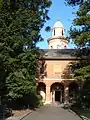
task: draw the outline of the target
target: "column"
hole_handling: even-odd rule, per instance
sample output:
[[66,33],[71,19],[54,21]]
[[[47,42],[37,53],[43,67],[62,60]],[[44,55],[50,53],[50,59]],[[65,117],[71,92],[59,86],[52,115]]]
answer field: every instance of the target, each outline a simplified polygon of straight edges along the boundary
[[50,88],[49,86],[46,86],[46,103],[50,103],[51,101],[50,97],[51,99]]
[[50,100],[52,103],[52,91],[50,94]]
[[69,87],[67,86],[65,86],[64,91],[64,103],[67,103],[68,105],[69,101]]
[[53,91],[52,94],[52,102],[55,103],[55,91]]

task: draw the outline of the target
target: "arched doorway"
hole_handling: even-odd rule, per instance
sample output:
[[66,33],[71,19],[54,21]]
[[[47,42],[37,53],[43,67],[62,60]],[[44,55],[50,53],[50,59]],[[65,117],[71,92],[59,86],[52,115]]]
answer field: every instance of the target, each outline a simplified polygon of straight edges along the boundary
[[45,102],[46,94],[46,87],[45,83],[42,82],[38,83],[37,90],[37,91],[41,96],[43,100],[43,102]]
[[79,87],[77,83],[76,82],[72,82],[71,84],[70,82],[69,89],[69,102],[74,102],[78,95],[79,89]]
[[57,83],[53,83],[50,88],[51,96],[51,98],[52,102],[58,102],[63,103],[64,91],[64,87],[61,83],[55,82]]

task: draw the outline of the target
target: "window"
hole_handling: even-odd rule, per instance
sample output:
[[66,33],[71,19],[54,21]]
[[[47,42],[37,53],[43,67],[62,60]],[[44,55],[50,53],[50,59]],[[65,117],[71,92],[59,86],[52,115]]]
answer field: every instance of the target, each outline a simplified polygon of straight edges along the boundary
[[62,37],[64,34],[62,29],[62,31]]
[[63,47],[66,48],[66,45]]
[[55,35],[55,28],[54,30],[54,37]]
[[51,49],[53,49],[53,46],[51,46]]
[[40,69],[40,74],[44,74],[44,63],[42,63]]

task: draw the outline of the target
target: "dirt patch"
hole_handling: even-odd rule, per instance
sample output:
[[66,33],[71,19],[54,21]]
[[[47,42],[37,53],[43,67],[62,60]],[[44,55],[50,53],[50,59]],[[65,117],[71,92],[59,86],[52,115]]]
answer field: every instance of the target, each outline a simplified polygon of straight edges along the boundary
[[25,109],[27,110],[12,110],[13,116],[17,117],[18,116],[24,116],[22,115],[29,113],[27,112],[31,112],[31,110],[29,109]]

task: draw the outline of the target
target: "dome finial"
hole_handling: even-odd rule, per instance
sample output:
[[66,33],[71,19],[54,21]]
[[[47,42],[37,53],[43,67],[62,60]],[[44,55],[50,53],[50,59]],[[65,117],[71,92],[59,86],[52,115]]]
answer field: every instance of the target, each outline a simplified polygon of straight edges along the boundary
[[57,21],[61,21],[59,17],[57,20]]

